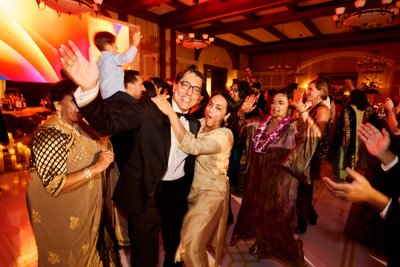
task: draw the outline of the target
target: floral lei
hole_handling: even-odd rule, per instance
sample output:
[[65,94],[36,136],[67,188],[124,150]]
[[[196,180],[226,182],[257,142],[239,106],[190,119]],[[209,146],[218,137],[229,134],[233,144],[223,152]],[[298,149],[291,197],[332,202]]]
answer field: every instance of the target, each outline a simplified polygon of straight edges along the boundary
[[256,153],[260,153],[264,154],[267,146],[275,141],[278,137],[289,124],[291,121],[291,117],[288,116],[279,121],[279,122],[276,126],[271,132],[267,133],[268,126],[271,122],[272,120],[272,116],[268,115],[266,118],[258,127],[256,131],[256,134],[254,138],[254,146],[253,148]]

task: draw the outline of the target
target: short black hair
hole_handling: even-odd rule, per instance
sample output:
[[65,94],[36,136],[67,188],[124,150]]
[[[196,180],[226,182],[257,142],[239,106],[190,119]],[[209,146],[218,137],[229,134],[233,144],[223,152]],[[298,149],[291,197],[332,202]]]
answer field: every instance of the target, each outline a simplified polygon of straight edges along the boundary
[[124,70],[124,84],[126,88],[128,82],[129,83],[133,83],[138,80],[137,79],[137,78],[140,74],[140,72],[135,70]]
[[95,45],[100,51],[104,51],[107,44],[110,45],[114,44],[116,39],[115,35],[112,34],[112,33],[104,31],[100,31],[102,32],[97,32],[94,37],[94,41]]
[[73,81],[67,78],[66,78],[54,84],[51,89],[51,97],[50,95],[51,103],[51,110],[55,110],[54,102],[59,102],[63,100],[66,95],[73,95],[73,94],[78,87]]

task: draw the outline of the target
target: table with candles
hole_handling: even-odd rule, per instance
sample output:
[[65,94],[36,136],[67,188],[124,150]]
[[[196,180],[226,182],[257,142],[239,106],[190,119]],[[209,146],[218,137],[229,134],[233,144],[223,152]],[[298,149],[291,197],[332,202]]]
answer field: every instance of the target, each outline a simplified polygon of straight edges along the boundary
[[18,171],[29,168],[29,162],[31,154],[31,151],[29,147],[21,142],[16,142],[13,137],[12,133],[8,132],[9,141],[9,145],[0,145],[0,173],[3,173],[13,171]]

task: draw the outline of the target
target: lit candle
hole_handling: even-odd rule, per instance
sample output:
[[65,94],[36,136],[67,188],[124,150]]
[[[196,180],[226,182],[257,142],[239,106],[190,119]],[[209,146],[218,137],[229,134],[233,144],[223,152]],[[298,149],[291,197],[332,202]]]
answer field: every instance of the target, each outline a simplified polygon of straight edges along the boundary
[[29,147],[25,148],[25,152],[24,150],[26,164],[28,164],[29,166],[30,161],[31,151]]
[[8,136],[10,143],[13,142],[14,139],[13,138],[12,133],[8,132]]
[[10,155],[15,155],[15,149],[13,148],[9,148],[8,150]]
[[0,173],[4,172],[5,168],[4,167],[4,158],[3,151],[4,150],[0,149]]
[[17,142],[17,148],[18,156],[21,157],[22,157],[22,156],[24,152],[24,146],[21,142]]
[[12,155],[11,156],[11,161],[12,169],[14,170],[18,170],[22,169],[22,165],[17,163],[17,159],[15,154],[14,154]]

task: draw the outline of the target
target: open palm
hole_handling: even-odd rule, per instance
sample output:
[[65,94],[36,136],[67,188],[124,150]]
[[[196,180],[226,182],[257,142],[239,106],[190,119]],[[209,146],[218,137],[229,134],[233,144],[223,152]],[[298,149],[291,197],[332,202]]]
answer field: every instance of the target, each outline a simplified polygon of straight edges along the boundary
[[84,91],[94,88],[96,86],[99,76],[99,72],[94,53],[92,48],[89,48],[89,61],[84,57],[78,47],[71,41],[68,41],[69,47],[65,45],[61,45],[59,50],[60,54],[60,59],[64,70],[69,78],[73,80],[77,85],[81,86]]

